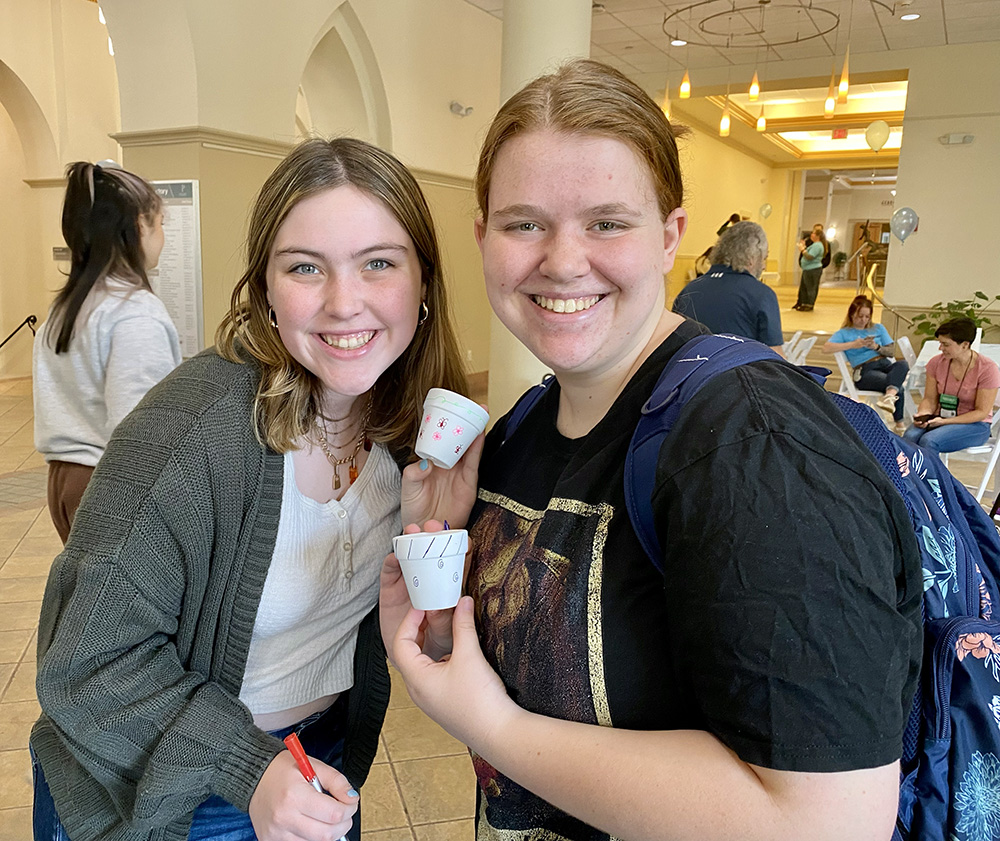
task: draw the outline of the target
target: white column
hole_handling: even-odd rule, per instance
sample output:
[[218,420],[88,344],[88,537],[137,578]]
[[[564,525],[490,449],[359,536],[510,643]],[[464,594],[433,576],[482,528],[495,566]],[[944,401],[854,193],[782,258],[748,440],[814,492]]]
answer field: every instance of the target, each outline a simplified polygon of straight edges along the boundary
[[[505,101],[528,81],[554,69],[568,59],[590,57],[591,0],[504,0],[503,16],[501,87],[501,99]],[[488,400],[491,414],[495,418],[506,412],[526,389],[540,381],[547,370],[504,326],[493,314],[491,326]]]

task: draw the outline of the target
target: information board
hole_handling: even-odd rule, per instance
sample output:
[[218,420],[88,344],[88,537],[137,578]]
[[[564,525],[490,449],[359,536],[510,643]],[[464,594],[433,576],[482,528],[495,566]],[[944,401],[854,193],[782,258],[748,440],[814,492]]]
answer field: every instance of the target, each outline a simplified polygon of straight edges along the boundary
[[204,347],[199,185],[197,180],[155,181],[151,182],[163,202],[164,245],[157,268],[149,272],[149,279],[154,292],[162,300],[178,331],[182,354],[186,358],[197,354]]

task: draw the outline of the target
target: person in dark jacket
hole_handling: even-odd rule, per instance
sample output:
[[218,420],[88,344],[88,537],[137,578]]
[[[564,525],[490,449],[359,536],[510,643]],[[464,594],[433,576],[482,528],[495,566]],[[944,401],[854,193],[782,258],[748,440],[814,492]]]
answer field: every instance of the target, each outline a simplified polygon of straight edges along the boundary
[[673,311],[700,322],[716,333],[729,333],[752,339],[770,346],[783,356],[783,338],[778,301],[775,292],[759,280],[766,264],[768,244],[764,230],[756,223],[745,221],[733,225],[724,232],[711,253],[711,266],[708,271],[685,286],[674,301]]

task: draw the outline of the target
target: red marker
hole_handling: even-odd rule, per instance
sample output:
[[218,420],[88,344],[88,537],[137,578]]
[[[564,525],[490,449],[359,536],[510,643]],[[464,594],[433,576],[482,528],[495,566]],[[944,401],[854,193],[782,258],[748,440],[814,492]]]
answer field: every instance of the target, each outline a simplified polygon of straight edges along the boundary
[[[321,784],[312,766],[296,733],[292,732],[283,740],[296,762],[304,778],[317,792],[332,796]],[[345,835],[339,841],[347,841]]]
[[292,731],[283,741],[296,761],[303,776],[317,792],[330,795],[322,786],[306,754],[296,733]]

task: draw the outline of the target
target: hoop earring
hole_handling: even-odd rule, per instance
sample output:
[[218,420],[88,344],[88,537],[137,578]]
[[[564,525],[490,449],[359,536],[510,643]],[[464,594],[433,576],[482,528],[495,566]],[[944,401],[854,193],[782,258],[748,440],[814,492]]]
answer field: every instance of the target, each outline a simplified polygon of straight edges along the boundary
[[268,319],[269,323],[272,328],[277,329],[278,325],[273,307],[268,307]]
[[421,301],[421,313],[418,319],[417,325],[419,326],[425,323],[429,316],[429,309],[425,301]]

